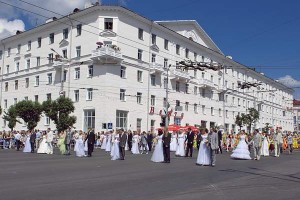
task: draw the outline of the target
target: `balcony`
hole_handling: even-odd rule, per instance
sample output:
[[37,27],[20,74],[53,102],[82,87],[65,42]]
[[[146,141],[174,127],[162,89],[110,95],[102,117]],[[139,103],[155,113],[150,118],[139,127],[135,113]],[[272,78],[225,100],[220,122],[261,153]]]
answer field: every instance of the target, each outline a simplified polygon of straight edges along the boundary
[[217,91],[220,92],[225,92],[227,89],[228,88],[224,85],[218,85],[216,88]]
[[170,78],[173,79],[178,80],[182,80],[187,82],[191,79],[190,75],[186,72],[182,71],[182,70],[175,69],[171,71],[171,75]]
[[104,46],[92,51],[91,59],[95,62],[97,63],[104,64],[121,64],[122,60],[123,62],[123,57],[120,51],[113,48],[112,47]]
[[150,66],[150,73],[152,74],[165,72],[164,71],[163,65],[156,63],[151,63]]
[[214,85],[213,81],[206,79],[201,79],[199,82],[200,87],[208,88],[215,89],[217,88],[215,84]]
[[61,61],[54,61],[52,67],[53,65],[53,69],[54,68],[57,70],[61,69],[63,67],[64,63]]

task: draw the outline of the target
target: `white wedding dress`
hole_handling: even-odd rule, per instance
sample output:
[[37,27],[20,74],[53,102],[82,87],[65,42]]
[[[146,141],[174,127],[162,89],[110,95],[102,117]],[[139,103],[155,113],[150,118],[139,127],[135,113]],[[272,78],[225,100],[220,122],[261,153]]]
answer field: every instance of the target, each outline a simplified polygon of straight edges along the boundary
[[173,133],[171,137],[170,150],[170,151],[175,152],[177,148],[177,134],[175,134]]
[[207,139],[208,135],[207,134],[203,134],[205,135],[202,135],[202,141],[201,141],[198,153],[196,164],[203,165],[209,165],[211,164],[210,149],[207,144]]
[[244,159],[249,160],[251,159],[249,149],[248,151],[248,146],[245,140],[246,136],[245,135],[241,135],[240,138],[240,140],[236,148],[234,149],[232,154],[231,155],[232,158],[239,159]]
[[31,135],[27,135],[26,137],[25,144],[23,151],[25,153],[30,153],[31,151],[30,136]]
[[107,141],[107,135],[104,135],[103,138],[102,142],[101,149],[104,150],[106,149]]
[[163,148],[162,139],[163,135],[159,136],[157,136],[157,145],[156,143],[154,151],[151,158],[152,163],[153,162],[162,162],[164,161]]
[[81,135],[77,138],[79,139],[76,139],[76,145],[75,143],[76,149],[76,156],[78,157],[82,157],[86,156],[85,154],[84,147],[84,143],[83,138]]
[[111,150],[111,140],[112,136],[113,135],[109,134],[107,136],[106,148],[105,149],[106,152],[110,152]]
[[140,154],[139,149],[139,136],[138,135],[134,135],[132,141],[132,150],[131,148],[132,154]]
[[116,160],[120,159],[119,144],[119,136],[117,133],[114,137],[114,139],[111,151],[111,160]]
[[48,145],[46,136],[45,134],[42,138],[42,140],[37,151],[38,154],[46,154],[50,152],[49,146]]
[[185,137],[186,138],[185,134],[181,133],[183,134],[179,134],[178,137],[178,142],[175,155],[177,156],[181,156],[181,157],[185,156],[185,143],[184,145],[185,141]]
[[261,149],[261,156],[269,156],[269,145],[268,138],[265,136],[264,135]]

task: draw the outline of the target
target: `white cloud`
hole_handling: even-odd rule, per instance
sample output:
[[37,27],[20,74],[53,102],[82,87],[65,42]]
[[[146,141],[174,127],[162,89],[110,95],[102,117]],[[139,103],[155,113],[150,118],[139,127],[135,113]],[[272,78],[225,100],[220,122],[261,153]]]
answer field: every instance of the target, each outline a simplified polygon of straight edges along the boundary
[[10,21],[9,21],[6,19],[1,19],[0,17],[0,39],[2,39],[10,36],[16,33],[17,30],[24,31],[25,29],[25,25],[22,20],[17,19]]
[[300,81],[299,81],[295,79],[291,76],[290,75],[286,75],[286,76],[279,78],[278,81],[283,84],[289,87],[300,87]]

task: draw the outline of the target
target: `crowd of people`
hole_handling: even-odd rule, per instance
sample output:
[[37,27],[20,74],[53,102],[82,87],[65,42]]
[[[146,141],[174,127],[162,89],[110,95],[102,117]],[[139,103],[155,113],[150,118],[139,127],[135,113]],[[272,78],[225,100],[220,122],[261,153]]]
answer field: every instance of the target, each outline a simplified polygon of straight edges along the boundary
[[159,129],[156,135],[150,132],[126,131],[123,129],[95,133],[91,128],[86,132],[68,129],[67,131],[55,132],[50,129],[46,131],[35,130],[33,131],[26,131],[0,132],[0,147],[3,149],[15,148],[18,152],[21,148],[24,153],[53,154],[53,147],[58,148],[62,155],[71,155],[73,150],[76,156],[81,157],[91,157],[95,147],[109,153],[111,160],[124,160],[126,151],[136,154],[147,154],[154,149],[151,159],[154,162],[161,162],[170,163],[170,152],[174,152],[175,156],[182,157],[193,157],[193,153],[194,149],[198,149],[196,164],[204,166],[215,166],[216,162],[216,154],[223,152],[221,150],[232,151],[231,158],[236,159],[248,159],[260,160],[261,156],[270,156],[272,153],[275,157],[279,157],[282,152],[286,150],[290,153],[295,149],[300,148],[300,135],[290,132],[284,135],[281,130],[271,130],[270,133],[261,133],[256,129],[249,135],[243,130],[237,134],[233,133],[229,134],[213,128],[209,129],[196,129],[188,128],[175,130],[171,133],[166,129]]

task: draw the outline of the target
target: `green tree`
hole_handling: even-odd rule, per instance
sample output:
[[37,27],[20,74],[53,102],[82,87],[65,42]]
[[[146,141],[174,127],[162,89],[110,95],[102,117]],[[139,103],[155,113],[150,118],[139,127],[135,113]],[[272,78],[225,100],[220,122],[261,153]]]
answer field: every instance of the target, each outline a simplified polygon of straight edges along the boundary
[[15,105],[15,106],[18,117],[19,117],[24,120],[24,121],[27,125],[28,130],[32,130],[36,127],[38,122],[40,121],[40,117],[42,112],[42,107],[40,103],[31,101],[29,100],[24,100],[19,102]]
[[44,101],[42,104],[43,110],[48,117],[54,122],[58,131],[63,131],[73,126],[76,122],[76,117],[74,116],[70,116],[71,113],[74,112],[75,108],[71,99],[63,96],[60,97],[54,101],[50,100]]
[[246,114],[244,120],[244,124],[247,125],[248,131],[251,132],[251,128],[253,124],[254,124],[258,121],[259,117],[259,112],[254,108],[249,108],[248,110],[248,114]]
[[20,123],[21,122],[17,120],[17,113],[15,105],[14,105],[10,106],[10,107],[7,112],[4,112],[4,114],[3,119],[8,122],[8,126],[11,130],[12,131],[16,125],[16,123]]
[[0,116],[2,113],[2,107],[0,105]]
[[271,128],[272,128],[270,125],[270,123],[266,123],[264,128],[262,128],[262,130],[264,133],[268,133],[270,129]]
[[238,127],[239,125],[239,129],[240,131],[244,124],[244,114],[241,114],[241,116],[239,115],[236,116],[235,123]]

